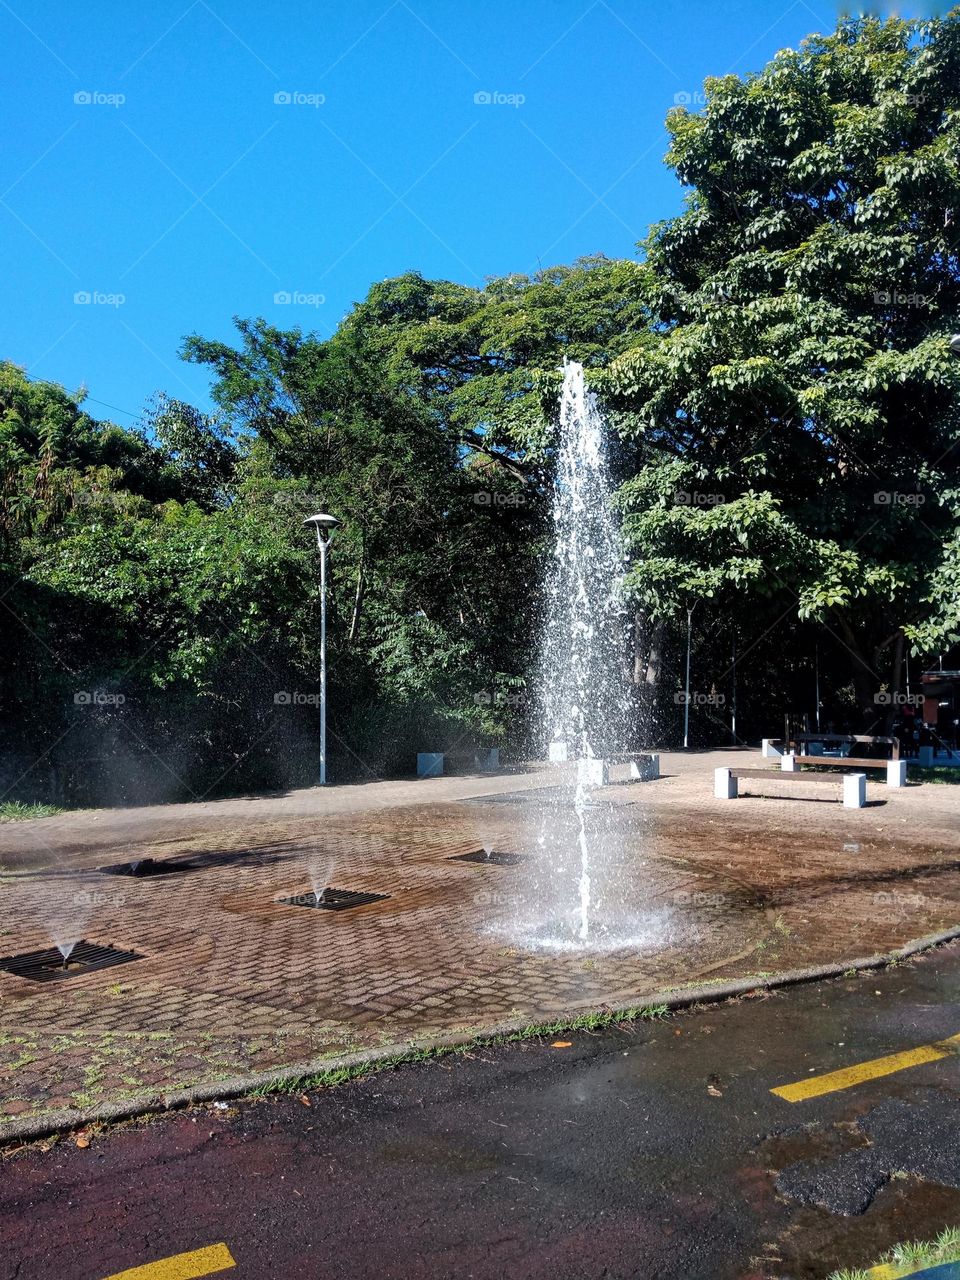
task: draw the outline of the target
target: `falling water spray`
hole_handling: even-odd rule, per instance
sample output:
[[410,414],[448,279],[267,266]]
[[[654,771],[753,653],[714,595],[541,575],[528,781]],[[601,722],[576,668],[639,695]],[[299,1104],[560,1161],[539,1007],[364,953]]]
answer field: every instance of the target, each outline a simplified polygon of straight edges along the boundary
[[[560,841],[575,843],[576,884],[569,885],[574,911],[558,903],[566,932],[584,944],[591,940],[597,903],[594,888],[594,861],[602,819],[591,821],[590,778],[586,762],[625,749],[629,704],[624,682],[625,614],[622,593],[624,554],[619,527],[611,507],[612,488],[606,449],[606,428],[592,393],[587,390],[582,365],[568,361],[564,367],[557,440],[556,471],[553,504],[553,551],[548,572],[543,613],[539,692],[545,755],[549,744],[574,765],[573,779],[561,791],[560,808],[544,815],[538,843],[548,851]],[[557,876],[562,882],[569,873],[562,867]]]

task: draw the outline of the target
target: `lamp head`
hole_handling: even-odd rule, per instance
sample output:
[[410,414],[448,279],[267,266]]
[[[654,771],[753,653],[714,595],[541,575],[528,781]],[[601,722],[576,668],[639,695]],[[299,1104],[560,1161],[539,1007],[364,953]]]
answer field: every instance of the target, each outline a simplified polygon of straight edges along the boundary
[[318,513],[306,518],[303,522],[306,525],[311,525],[331,531],[341,523],[339,519],[331,515],[324,513]]
[[341,523],[339,519],[329,514],[323,513],[318,513],[304,519],[303,524],[314,528],[317,534],[318,544],[328,542],[333,532]]
[[954,355],[960,357],[960,333],[959,333],[952,336],[949,342],[949,349]]

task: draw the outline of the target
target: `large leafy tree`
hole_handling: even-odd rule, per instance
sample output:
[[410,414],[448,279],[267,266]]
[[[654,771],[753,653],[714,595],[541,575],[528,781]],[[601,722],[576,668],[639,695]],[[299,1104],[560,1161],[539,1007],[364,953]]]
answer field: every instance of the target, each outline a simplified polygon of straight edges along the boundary
[[815,619],[831,632],[866,710],[882,681],[899,687],[905,636],[944,644],[957,628],[956,605],[940,595],[956,577],[960,368],[947,349],[960,303],[960,11],[940,21],[858,20],[781,53],[758,75],[707,80],[703,113],[677,109],[667,117],[672,143],[666,160],[689,191],[684,213],[653,228],[645,246],[644,288],[661,337],[615,358],[605,384],[614,403],[631,412],[625,427],[644,441],[646,460],[621,494],[634,553],[631,581],[636,597],[653,615],[670,615],[697,601],[732,612],[751,599],[757,625],[793,606],[794,617]]
[[350,696],[352,743],[365,743],[398,707],[422,722],[436,716],[460,719],[461,731],[423,730],[456,739],[471,722],[482,732],[499,727],[492,686],[521,678],[529,639],[520,590],[534,549],[528,532],[538,517],[515,476],[496,467],[489,455],[465,451],[441,412],[392,370],[382,347],[370,342],[361,327],[348,325],[329,343],[298,332],[281,332],[261,322],[238,321],[239,347],[188,338],[185,355],[212,368],[216,402],[251,444],[238,475],[238,499],[245,504],[285,502],[289,537],[306,542],[299,520],[321,506],[342,519],[332,562],[334,619],[332,641],[338,686]]
[[483,289],[425,279],[414,272],[376,285],[345,321],[344,330],[381,358],[392,382],[414,391],[434,412],[461,447],[487,458],[517,477],[540,485],[548,478],[550,446],[560,365],[567,357],[598,371],[633,345],[646,330],[648,313],[641,270],[636,263],[596,256],[527,276],[519,274],[490,280]]

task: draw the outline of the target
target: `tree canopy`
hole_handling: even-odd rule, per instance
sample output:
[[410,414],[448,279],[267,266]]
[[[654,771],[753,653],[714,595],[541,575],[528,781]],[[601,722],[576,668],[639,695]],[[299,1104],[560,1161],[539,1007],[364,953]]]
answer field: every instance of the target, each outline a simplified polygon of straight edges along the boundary
[[[89,417],[83,397],[0,364],[0,593],[11,641],[0,660],[0,693],[8,738],[1,789],[24,798],[127,801],[307,782],[314,776],[318,609],[316,552],[302,519],[323,508],[341,517],[331,560],[331,750],[336,778],[409,768],[415,751],[499,743],[522,753],[549,520],[556,400],[564,358],[582,361],[605,411],[627,545],[635,738],[675,741],[686,626],[692,625],[695,687],[732,695],[734,654],[740,663],[740,734],[776,733],[782,714],[812,709],[815,663],[827,714],[861,726],[878,722],[878,692],[903,688],[907,661],[920,665],[960,644],[960,363],[948,348],[960,325],[960,10],[931,21],[857,19],[778,54],[760,73],[707,80],[704,109],[670,111],[668,164],[687,193],[681,213],[651,228],[636,261],[593,256],[533,274],[490,279],[481,289],[409,272],[373,285],[329,339],[238,317],[232,342],[188,335],[181,356],[210,371],[213,413],[162,395],[134,430]],[[697,741],[727,739],[727,720],[710,711],[695,719]]]

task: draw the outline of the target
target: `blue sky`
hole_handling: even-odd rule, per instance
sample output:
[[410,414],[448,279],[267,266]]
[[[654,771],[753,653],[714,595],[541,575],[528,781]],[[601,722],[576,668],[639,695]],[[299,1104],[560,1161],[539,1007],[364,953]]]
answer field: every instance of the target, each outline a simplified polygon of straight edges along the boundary
[[630,257],[651,222],[678,211],[682,192],[661,161],[667,142],[662,120],[678,94],[698,94],[705,76],[758,69],[777,50],[836,23],[836,8],[816,0],[687,0],[656,4],[641,0],[352,0],[352,4],[187,0],[181,4],[0,0],[0,39],[6,55],[2,102],[7,137],[0,169],[0,232],[4,274],[0,353],[38,377],[89,388],[91,413],[131,424],[156,390],[209,405],[206,372],[176,358],[181,339],[188,331],[230,340],[234,313],[328,334],[372,282],[407,270],[479,284],[489,275],[528,271],[596,252]]

